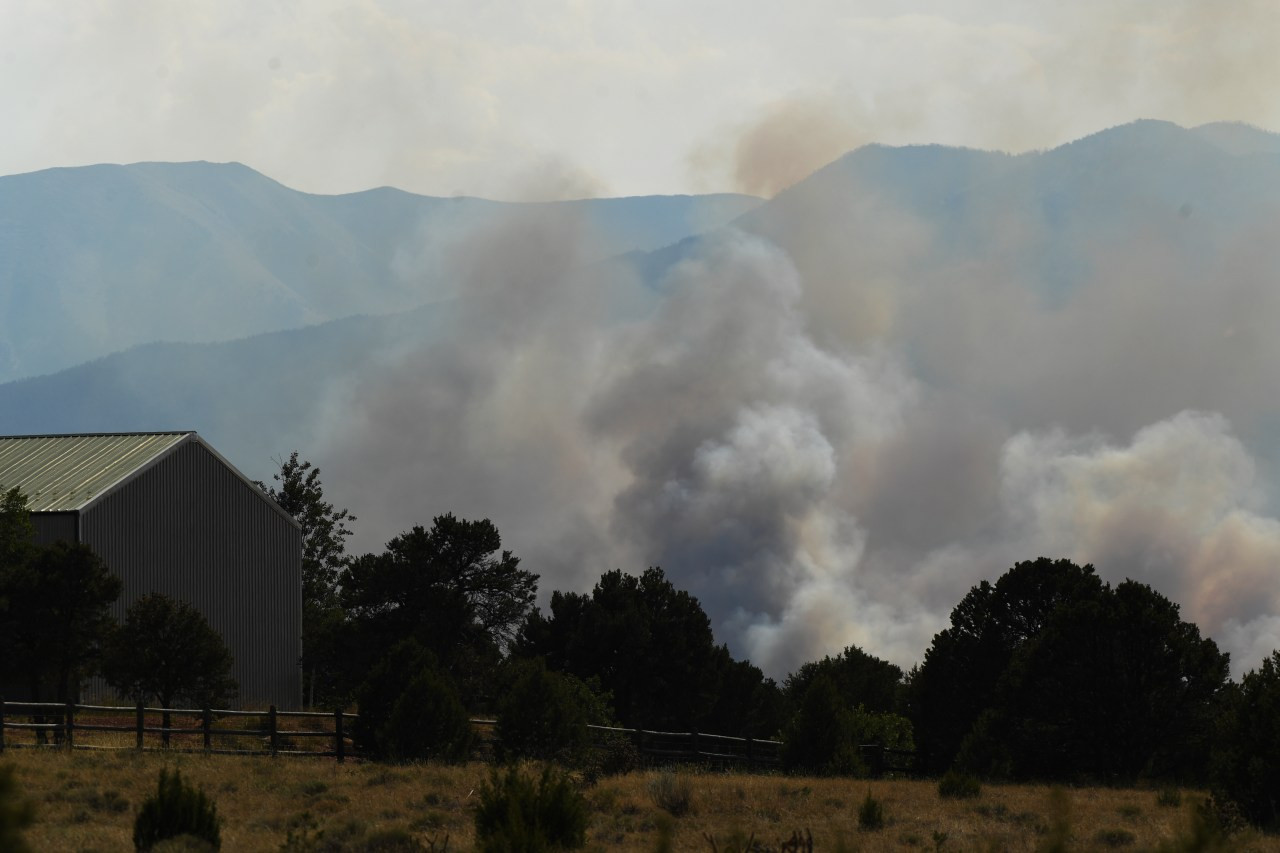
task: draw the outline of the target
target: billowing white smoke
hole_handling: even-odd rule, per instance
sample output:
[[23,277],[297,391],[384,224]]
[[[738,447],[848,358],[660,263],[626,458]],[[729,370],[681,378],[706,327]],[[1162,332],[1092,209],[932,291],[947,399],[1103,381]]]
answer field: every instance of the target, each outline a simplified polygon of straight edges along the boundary
[[[591,239],[581,224],[518,217],[453,244],[433,273],[456,280],[459,299],[428,345],[355,393],[326,459],[333,492],[360,514],[360,546],[371,550],[402,529],[443,512],[492,518],[526,566],[542,576],[541,589],[587,589],[603,571],[660,565],[707,608],[719,639],[775,676],[852,643],[907,667],[917,661],[954,604],[977,580],[997,577],[1014,562],[1043,555],[1093,562],[1108,581],[1131,577],[1154,585],[1232,652],[1236,671],[1252,666],[1280,639],[1280,523],[1270,517],[1265,479],[1225,415],[1188,411],[1142,394],[1124,398],[1142,379],[1129,368],[1097,379],[1100,395],[1080,399],[1106,413],[1101,430],[1165,409],[1130,436],[1053,428],[1057,389],[1083,394],[1072,382],[1041,391],[1041,368],[1072,373],[1079,332],[1116,307],[1104,285],[1080,287],[1089,312],[1009,298],[1013,285],[965,290],[964,281],[930,301],[881,280],[875,285],[914,305],[912,317],[883,314],[874,337],[858,340],[815,331],[858,323],[813,312],[840,302],[830,294],[814,300],[787,252],[762,237],[731,230],[705,240],[651,291],[617,267],[583,266],[578,248]],[[1037,333],[1040,350],[1001,366],[985,330],[986,310]],[[1092,364],[1097,351],[1119,352],[1128,329],[1103,323],[1081,359]],[[1149,285],[1112,298],[1132,313],[1157,291]],[[1170,336],[1196,321],[1163,304]],[[937,361],[945,352],[977,360],[987,372],[961,383],[977,366]],[[1254,412],[1262,405],[1240,393],[1232,399]],[[1152,341],[1181,363],[1172,342]]]
[[1126,448],[1113,446],[1096,437],[1071,438],[1059,432],[1017,435],[1007,443],[1002,463],[1002,495],[1015,536],[1031,546],[1093,562],[1114,576],[1120,573],[1151,585],[1182,605],[1186,616],[1236,650],[1253,652],[1237,665],[1254,666],[1260,661],[1252,637],[1275,634],[1275,615],[1280,608],[1280,522],[1265,515],[1265,492],[1253,460],[1220,415],[1185,412],[1140,430]]

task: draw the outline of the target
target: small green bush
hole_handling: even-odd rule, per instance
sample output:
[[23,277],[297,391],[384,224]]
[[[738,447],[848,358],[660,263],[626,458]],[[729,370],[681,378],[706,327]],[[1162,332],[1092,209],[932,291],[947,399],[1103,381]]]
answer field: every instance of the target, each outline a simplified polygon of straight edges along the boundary
[[22,831],[34,822],[34,805],[22,797],[14,776],[13,766],[0,767],[0,850],[24,853],[30,849],[23,837]]
[[603,732],[595,735],[593,747],[586,752],[577,766],[586,784],[594,784],[603,777],[623,775],[639,770],[643,763],[643,758],[629,735],[619,732]]
[[863,744],[908,751],[914,749],[912,725],[905,717],[885,712],[871,712],[861,705],[851,709],[831,675],[820,672],[807,686],[800,698],[797,710],[783,732],[782,758],[784,769],[812,774],[858,776],[877,775],[885,770],[882,752],[873,748],[863,751]]
[[1158,791],[1156,799],[1157,805],[1164,807],[1176,808],[1181,806],[1182,802],[1182,797],[1181,793],[1177,788],[1171,787],[1167,787]]
[[541,658],[517,664],[514,678],[497,707],[497,723],[495,729],[495,752],[500,760],[509,761],[519,759],[555,760],[576,765],[589,749],[590,741],[587,716],[564,674],[547,671]]
[[858,810],[858,824],[860,829],[870,831],[880,830],[885,824],[885,817],[882,804],[874,798],[869,790]]
[[353,729],[353,737],[360,748],[372,757],[397,761],[423,760],[462,761],[468,757],[474,738],[468,716],[451,681],[439,670],[435,657],[413,639],[398,643],[372,671],[356,693],[359,713]]
[[939,797],[953,799],[968,799],[980,797],[981,787],[978,779],[971,775],[952,770],[947,772],[940,780],[938,786]]
[[810,684],[799,701],[799,707],[783,734],[782,760],[784,769],[819,775],[842,775],[865,776],[869,771],[860,753],[860,742],[852,713],[829,675],[820,674]]
[[691,783],[688,777],[669,771],[663,771],[653,778],[648,785],[650,795],[656,805],[674,817],[681,817],[691,812],[693,807],[693,796]]
[[427,759],[453,763],[466,761],[475,738],[468,714],[452,685],[444,675],[433,670],[423,670],[410,680],[392,707],[390,715],[379,736],[386,757],[399,761]]
[[188,835],[200,840],[216,850],[220,848],[220,822],[214,802],[200,789],[184,782],[179,771],[175,769],[172,775],[161,769],[156,794],[144,801],[135,820],[133,836],[135,848],[140,851],[150,851],[162,841]]
[[481,786],[475,818],[477,848],[482,851],[526,851],[530,852],[582,847],[585,843],[588,814],[585,800],[566,775],[547,766],[536,781],[512,766],[503,773],[495,770],[489,782]]

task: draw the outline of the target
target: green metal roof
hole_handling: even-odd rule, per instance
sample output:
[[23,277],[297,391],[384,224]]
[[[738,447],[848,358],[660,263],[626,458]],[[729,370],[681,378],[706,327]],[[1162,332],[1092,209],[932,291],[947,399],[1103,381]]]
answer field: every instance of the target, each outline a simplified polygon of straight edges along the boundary
[[141,433],[0,437],[0,489],[21,488],[32,512],[51,512],[79,510],[150,464],[179,444],[194,436],[193,432]]

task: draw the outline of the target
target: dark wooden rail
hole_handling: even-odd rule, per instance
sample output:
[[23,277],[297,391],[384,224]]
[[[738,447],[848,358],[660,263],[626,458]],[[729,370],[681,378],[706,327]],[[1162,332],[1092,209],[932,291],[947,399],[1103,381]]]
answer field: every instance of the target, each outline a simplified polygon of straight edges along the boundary
[[[170,739],[188,742],[177,749],[223,754],[301,755],[344,759],[351,751],[348,722],[356,716],[339,711],[331,712],[279,711],[274,705],[265,710],[192,709],[148,707],[139,703],[133,707],[41,702],[16,702],[0,699],[0,753],[7,747],[31,745],[11,743],[6,733],[13,730],[33,732],[36,745],[47,745],[50,737],[60,747],[91,749],[126,749],[124,745],[87,743],[83,733],[112,733],[133,734],[133,749],[146,750],[148,735],[160,735],[165,749],[170,747]],[[292,742],[296,739],[324,739],[324,749],[300,749]],[[259,721],[258,727],[228,726],[225,722],[253,717]],[[227,746],[228,739],[254,738],[256,747]],[[282,722],[300,719],[307,728],[282,727]],[[198,737],[198,746],[188,745]],[[14,717],[25,718],[30,722],[20,722]]]
[[[357,715],[343,712],[279,711],[274,705],[265,710],[189,709],[149,707],[139,704],[132,707],[40,702],[13,702],[0,699],[0,754],[8,747],[54,746],[70,749],[168,749],[215,754],[332,757],[341,762],[356,754],[348,732]],[[782,741],[736,737],[698,732],[670,732],[616,727],[588,726],[597,747],[607,748],[611,740],[624,739],[650,764],[691,764],[775,768],[781,765]],[[873,776],[913,770],[915,753],[866,744],[860,748]],[[133,734],[132,745],[91,743],[95,733]],[[34,742],[15,743],[9,732],[31,732]],[[484,729],[497,725],[493,719],[472,719],[473,726]],[[248,727],[235,721],[257,719],[257,727]],[[317,743],[321,748],[305,749],[297,741]],[[245,748],[243,740],[252,738],[253,748]],[[291,720],[306,728],[289,727]]]

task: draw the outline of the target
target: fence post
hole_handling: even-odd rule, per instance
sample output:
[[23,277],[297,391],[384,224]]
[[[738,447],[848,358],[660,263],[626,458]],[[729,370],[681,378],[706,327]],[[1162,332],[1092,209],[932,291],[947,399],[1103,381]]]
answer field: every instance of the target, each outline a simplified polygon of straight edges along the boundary
[[754,740],[750,735],[746,739],[746,758],[749,767],[754,763]]
[[73,749],[73,740],[74,722],[75,706],[73,702],[67,701],[65,708],[65,745],[68,750]]
[[0,754],[4,753],[5,745],[4,737],[5,717],[5,701],[3,696],[0,696]]
[[136,705],[136,749],[142,752],[144,741],[144,733],[145,715],[143,701],[138,701]]
[[277,713],[277,709],[275,705],[271,705],[268,712],[270,753],[273,757],[277,754],[278,746]]
[[343,763],[345,758],[345,744],[343,728],[344,719],[342,709],[337,707],[334,712],[335,754],[338,763]]
[[861,755],[868,766],[868,769],[872,778],[879,778],[883,777],[885,769],[885,754],[883,746],[876,744],[865,744],[860,746]]
[[202,720],[203,747],[206,752],[211,751],[211,732],[212,716],[210,707],[206,707],[202,709]]

